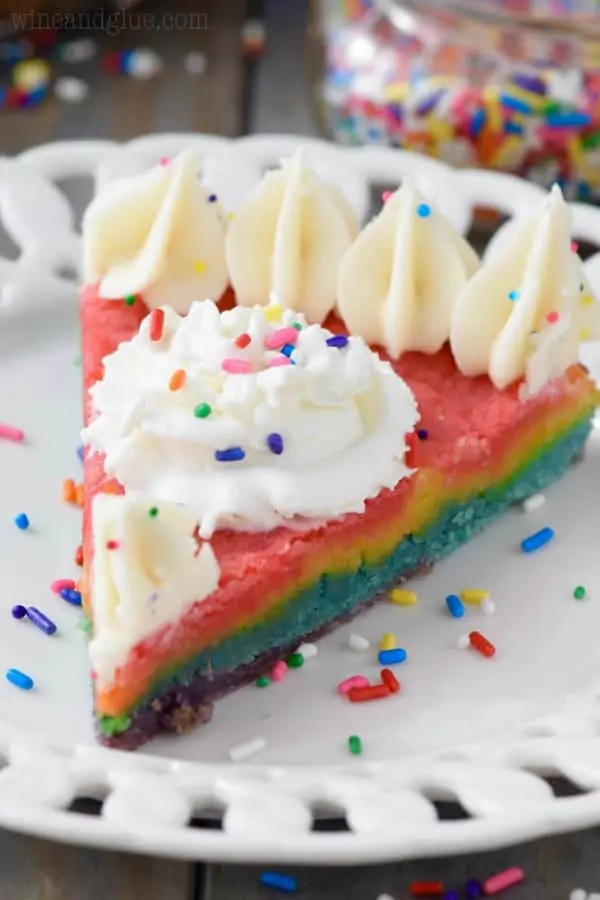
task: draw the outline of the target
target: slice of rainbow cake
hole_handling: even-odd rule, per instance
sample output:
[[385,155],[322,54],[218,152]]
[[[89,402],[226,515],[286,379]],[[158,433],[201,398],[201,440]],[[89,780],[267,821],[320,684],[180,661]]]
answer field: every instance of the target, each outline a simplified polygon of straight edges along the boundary
[[299,155],[265,178],[231,221],[197,179],[193,157],[186,155],[119,184],[93,202],[84,220],[87,285],[81,294],[86,425],[83,603],[92,622],[90,646],[99,736],[108,745],[132,749],[164,729],[181,733],[210,718],[214,700],[270,671],[274,664],[377,601],[393,588],[456,549],[507,510],[559,478],[582,453],[600,395],[577,358],[581,340],[600,338],[600,313],[570,242],[570,213],[558,189],[483,264],[444,218],[408,184],[399,189],[360,234],[343,198],[308,169]]

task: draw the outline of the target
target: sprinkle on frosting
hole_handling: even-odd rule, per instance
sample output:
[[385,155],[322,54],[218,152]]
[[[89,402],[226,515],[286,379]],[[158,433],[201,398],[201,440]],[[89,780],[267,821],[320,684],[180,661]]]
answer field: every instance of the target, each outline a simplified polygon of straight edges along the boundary
[[251,337],[245,332],[236,337],[235,342],[236,347],[241,349],[245,349],[251,342]]
[[264,344],[267,349],[281,349],[286,345],[295,345],[299,334],[293,326],[283,328],[279,329],[266,335]]
[[283,439],[281,435],[275,432],[273,432],[268,435],[267,440],[267,444],[271,452],[276,455],[280,455],[283,451],[284,447]]
[[[165,307],[163,339],[157,344],[150,339],[148,318],[141,323],[139,334],[105,359],[105,377],[90,390],[96,415],[83,436],[94,451],[104,452],[106,473],[115,476],[128,492],[139,492],[158,501],[185,503],[198,519],[201,537],[208,539],[215,529],[268,530],[284,523],[304,528],[347,513],[363,511],[366,500],[411,474],[412,467],[405,456],[408,439],[412,441],[418,416],[415,400],[408,386],[357,337],[340,339],[318,325],[307,325],[298,313],[286,309],[277,322],[270,322],[269,307],[237,307],[222,314],[210,300],[195,303],[185,319]],[[170,390],[170,380],[175,372],[185,371],[185,390]],[[241,348],[235,341],[242,334],[251,340]]]
[[176,391],[181,389],[185,385],[186,374],[184,369],[177,369],[172,375],[169,381],[169,389],[172,391]]
[[343,335],[335,335],[329,338],[328,338],[326,342],[328,346],[333,347],[339,348],[343,348],[347,346],[349,340],[347,336]]
[[221,367],[224,372],[231,374],[250,374],[253,370],[253,364],[251,360],[243,359],[226,358],[221,362]]
[[283,308],[280,304],[274,303],[266,308],[264,315],[267,322],[271,323],[275,323],[280,321],[282,317],[283,313]]
[[149,336],[151,341],[157,342],[162,338],[164,323],[164,311],[160,308],[152,310],[149,319]]

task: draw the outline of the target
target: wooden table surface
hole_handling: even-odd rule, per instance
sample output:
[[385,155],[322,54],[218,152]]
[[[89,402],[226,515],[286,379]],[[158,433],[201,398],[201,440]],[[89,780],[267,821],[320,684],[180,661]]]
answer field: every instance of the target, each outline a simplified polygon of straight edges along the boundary
[[[176,12],[204,10],[208,18],[207,30],[156,28],[150,32],[93,33],[101,56],[113,50],[152,45],[166,63],[160,78],[149,81],[103,75],[99,59],[68,69],[68,73],[85,79],[91,88],[85,104],[68,104],[52,99],[33,111],[0,115],[0,153],[12,154],[32,145],[50,140],[88,137],[125,139],[156,131],[204,131],[234,136],[248,131],[317,134],[307,78],[306,46],[306,12],[304,0],[266,0],[264,7],[249,0],[205,0],[201,5],[178,0]],[[0,900],[258,900],[269,895],[258,884],[259,871],[249,867],[201,866],[64,846],[0,831]],[[527,883],[510,893],[514,900],[566,900],[574,886],[600,891],[600,858],[597,831],[560,838],[554,838],[498,852],[450,859],[346,870],[335,869],[295,869],[300,896],[309,900],[374,900],[384,892],[400,900],[413,879],[441,879],[450,887],[458,887],[470,877],[482,877],[510,865],[521,865],[527,872]],[[247,65],[240,52],[240,28],[249,15],[264,12],[267,28],[267,49],[257,65]],[[181,58],[194,49],[207,54],[208,74],[197,79],[185,73]],[[87,199],[78,183],[65,186],[80,209]],[[158,26],[162,11],[176,8],[167,0],[143,9],[155,11]]]

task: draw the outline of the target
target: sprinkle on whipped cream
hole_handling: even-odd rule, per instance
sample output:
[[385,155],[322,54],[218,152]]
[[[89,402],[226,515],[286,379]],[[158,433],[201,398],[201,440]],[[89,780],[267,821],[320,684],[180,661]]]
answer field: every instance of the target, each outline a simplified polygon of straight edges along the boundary
[[185,319],[165,306],[160,340],[152,340],[150,316],[143,322],[137,335],[105,360],[105,377],[90,390],[96,414],[83,436],[92,449],[105,454],[105,470],[116,477],[130,494],[186,505],[197,518],[202,538],[209,538],[215,529],[267,530],[283,524],[304,528],[347,513],[364,511],[365,501],[411,474],[406,442],[419,417],[414,396],[404,381],[359,338],[335,335],[292,311],[265,307],[239,307],[223,313],[210,301],[195,302]]

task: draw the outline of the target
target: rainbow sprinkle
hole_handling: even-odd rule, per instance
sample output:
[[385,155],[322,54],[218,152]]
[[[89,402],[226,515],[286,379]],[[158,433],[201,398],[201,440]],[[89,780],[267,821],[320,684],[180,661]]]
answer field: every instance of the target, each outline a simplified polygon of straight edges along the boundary
[[252,361],[233,358],[227,358],[222,360],[221,367],[223,371],[229,374],[250,374],[253,370],[253,366]]
[[279,433],[273,432],[268,435],[267,440],[267,445],[270,451],[275,455],[282,455],[284,448],[284,444],[283,437]]
[[217,462],[234,462],[243,460],[245,457],[245,451],[240,447],[233,447],[222,450],[215,450],[214,457]]
[[12,442],[19,443],[23,442],[25,436],[23,431],[5,423],[0,423],[0,439],[4,439]]
[[197,418],[206,418],[211,415],[212,410],[211,406],[207,403],[199,403],[194,409],[194,416]]
[[408,606],[416,605],[418,601],[417,594],[413,591],[397,588],[390,591],[388,596],[391,602],[397,605]]

